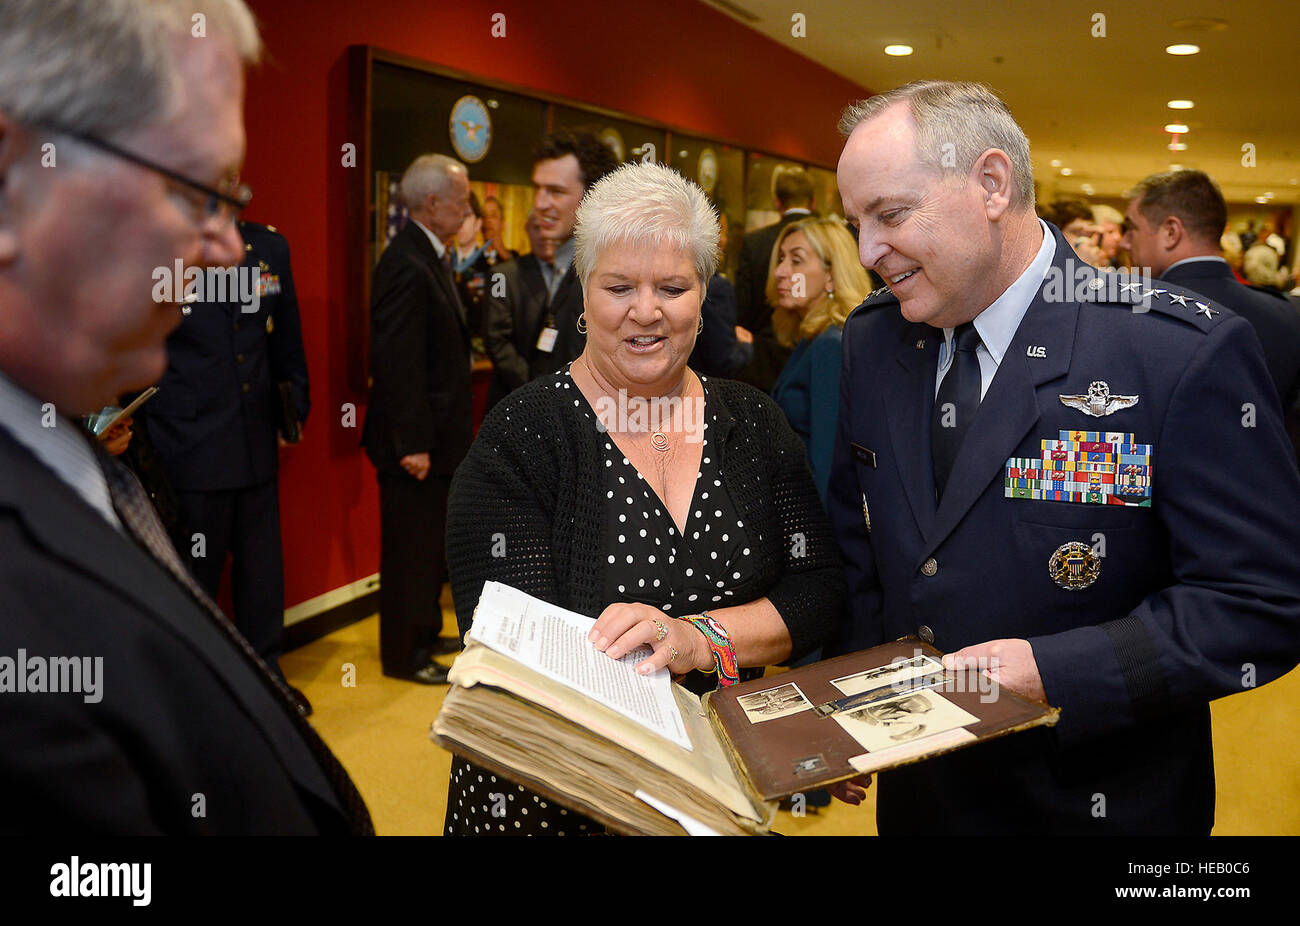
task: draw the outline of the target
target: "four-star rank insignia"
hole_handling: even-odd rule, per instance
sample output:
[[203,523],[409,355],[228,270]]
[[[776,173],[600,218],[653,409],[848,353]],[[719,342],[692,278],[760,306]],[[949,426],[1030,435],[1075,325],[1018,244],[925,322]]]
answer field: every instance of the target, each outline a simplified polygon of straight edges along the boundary
[[1117,411],[1131,407],[1138,403],[1139,396],[1112,395],[1107,383],[1103,381],[1095,381],[1090,383],[1087,395],[1059,395],[1060,401],[1066,406],[1083,412],[1094,417],[1107,416]]
[[1093,584],[1099,576],[1101,565],[1101,558],[1089,545],[1077,541],[1062,544],[1051,556],[1048,566],[1050,576],[1059,587],[1068,590],[1081,590]]

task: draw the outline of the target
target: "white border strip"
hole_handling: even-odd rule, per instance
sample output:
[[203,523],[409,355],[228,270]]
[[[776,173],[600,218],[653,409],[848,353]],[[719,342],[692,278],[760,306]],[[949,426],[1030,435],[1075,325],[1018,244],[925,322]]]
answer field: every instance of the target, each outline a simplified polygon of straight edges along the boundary
[[329,591],[288,608],[284,611],[284,626],[289,626],[361,597],[379,588],[379,572]]

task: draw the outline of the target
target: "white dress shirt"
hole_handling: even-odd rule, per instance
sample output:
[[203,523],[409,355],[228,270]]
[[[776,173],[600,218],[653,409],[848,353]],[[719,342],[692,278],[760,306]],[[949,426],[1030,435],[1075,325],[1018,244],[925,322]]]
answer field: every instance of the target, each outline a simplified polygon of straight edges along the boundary
[[[988,307],[974,319],[974,326],[982,342],[976,352],[981,372],[981,401],[987,391],[1026,311],[1037,295],[1054,257],[1056,244],[1054,236],[1040,218],[1043,234],[1043,241],[1035,258],[1022,274]],[[944,343],[941,347],[935,386],[935,395],[952,362],[954,328],[944,328]]]

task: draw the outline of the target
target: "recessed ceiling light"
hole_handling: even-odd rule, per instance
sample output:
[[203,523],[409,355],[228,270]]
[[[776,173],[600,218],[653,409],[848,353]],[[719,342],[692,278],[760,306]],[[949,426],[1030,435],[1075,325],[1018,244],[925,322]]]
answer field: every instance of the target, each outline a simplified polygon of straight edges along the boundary
[[1070,176],[1073,174],[1073,170],[1069,167],[1061,168],[1060,172],[1062,176]]
[[912,54],[913,50],[912,46],[900,44],[886,46],[884,50],[887,55],[894,56],[907,56]]
[[1170,151],[1185,151],[1188,147],[1186,143],[1182,142],[1172,142],[1167,146]]
[[1165,51],[1169,54],[1177,56],[1184,56],[1197,54],[1200,50],[1199,46],[1192,44],[1175,44],[1166,47]]
[[1274,198],[1274,192],[1270,191],[1263,194],[1266,199],[1270,199]]
[[1089,196],[1093,195],[1095,191],[1094,187],[1090,184],[1084,183],[1086,184],[1082,184],[1081,188],[1084,193]]
[[1269,201],[1267,197],[1263,196],[1255,196],[1255,202],[1259,204],[1267,204]]
[[1194,103],[1190,100],[1170,100],[1167,104],[1168,108],[1178,110],[1188,110],[1194,108]]
[[1179,164],[1169,164],[1169,171],[1179,171],[1183,169],[1183,165]]
[[1054,168],[1059,168],[1062,163],[1060,159],[1052,159],[1050,162],[1050,166]]
[[1185,124],[1181,123],[1171,123],[1165,125],[1164,130],[1169,133],[1178,134],[1185,134],[1189,131],[1189,127]]

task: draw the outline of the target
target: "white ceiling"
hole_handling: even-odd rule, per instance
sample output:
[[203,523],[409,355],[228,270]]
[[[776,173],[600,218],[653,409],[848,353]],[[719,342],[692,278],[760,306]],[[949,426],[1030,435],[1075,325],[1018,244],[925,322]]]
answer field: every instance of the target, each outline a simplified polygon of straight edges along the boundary
[[[921,77],[987,82],[1008,104],[1028,136],[1042,196],[1083,192],[1082,184],[1091,184],[1096,197],[1121,197],[1138,179],[1176,164],[1204,170],[1217,180],[1229,202],[1254,204],[1255,197],[1271,191],[1276,203],[1300,203],[1300,96],[1296,62],[1300,52],[1300,10],[1288,0],[1128,0],[1106,3],[1095,0],[912,0],[897,4],[869,4],[853,0],[704,0],[744,24],[861,85],[878,92]],[[1174,121],[1188,124],[1187,151],[1170,152],[1164,126]],[[1201,53],[1187,57],[1168,56],[1163,48],[1179,41],[1200,45]],[[885,56],[885,44],[911,44],[915,52],[906,58]],[[1170,99],[1191,99],[1196,108],[1178,113],[1166,106]],[[795,11],[805,15],[806,36],[793,37]],[[1105,37],[1094,37],[1094,14],[1104,13]],[[1243,145],[1254,145],[1254,167],[1243,165]],[[1049,164],[1053,158],[1075,173],[1067,178]],[[737,8],[759,17],[749,21]],[[1217,24],[1179,20],[1220,20]]]

